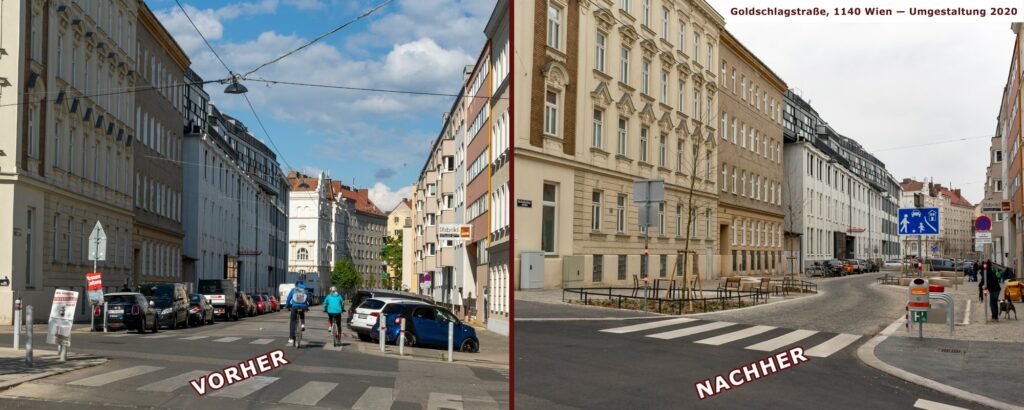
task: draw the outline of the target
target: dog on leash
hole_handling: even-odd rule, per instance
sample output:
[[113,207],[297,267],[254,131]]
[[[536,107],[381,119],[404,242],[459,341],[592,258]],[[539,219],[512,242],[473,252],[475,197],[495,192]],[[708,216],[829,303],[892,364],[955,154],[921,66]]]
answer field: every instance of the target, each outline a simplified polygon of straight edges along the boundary
[[1008,299],[1004,299],[999,302],[1000,313],[1005,313],[1007,319],[1009,319],[1009,315],[1012,310],[1015,320],[1017,320],[1017,315],[1014,304]]

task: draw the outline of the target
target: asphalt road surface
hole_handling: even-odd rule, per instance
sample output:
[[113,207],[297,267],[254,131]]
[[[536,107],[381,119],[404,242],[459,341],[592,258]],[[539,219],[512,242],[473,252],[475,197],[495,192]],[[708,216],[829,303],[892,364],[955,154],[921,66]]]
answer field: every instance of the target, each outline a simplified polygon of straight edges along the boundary
[[[509,409],[508,372],[489,368],[392,358],[360,352],[358,339],[347,337],[340,351],[328,342],[326,315],[315,307],[307,315],[307,329],[300,350],[288,345],[288,312],[284,311],[240,320],[187,329],[167,330],[141,335],[134,332],[91,333],[77,331],[73,336],[72,352],[97,354],[111,359],[107,364],[34,381],[0,392],[0,408],[196,408],[225,410],[266,408],[421,409]],[[281,348],[289,364],[232,386],[200,396],[188,385],[188,380]]]
[[[515,341],[515,403],[517,408],[585,409],[594,408],[709,408],[864,409],[913,408],[919,399],[972,409],[979,406],[896,379],[862,364],[856,357],[855,349],[902,314],[904,294],[872,284],[878,273],[820,280],[821,295],[768,306],[711,314],[693,315],[681,320],[676,317],[648,315],[588,307],[516,301]],[[794,346],[802,346],[809,361],[700,400],[694,384],[766,358]]]

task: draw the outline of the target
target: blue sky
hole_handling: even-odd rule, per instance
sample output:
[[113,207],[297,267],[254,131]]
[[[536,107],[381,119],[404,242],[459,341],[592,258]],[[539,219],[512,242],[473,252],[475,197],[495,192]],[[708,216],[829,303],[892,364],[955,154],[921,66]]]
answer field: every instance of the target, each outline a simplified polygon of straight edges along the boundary
[[[451,107],[454,97],[418,96],[276,85],[247,81],[251,101],[284,159],[278,158],[283,169],[293,168],[309,173],[328,172],[331,177],[371,191],[371,197],[386,212],[405,196],[423,166],[430,144],[440,131],[441,115]],[[464,65],[473,64],[485,42],[483,30],[495,2],[491,0],[396,0],[364,19],[279,62],[259,70],[252,76],[264,79],[375,88],[450,93],[458,93]],[[281,0],[213,1],[181,0],[187,12],[231,70],[244,73],[363,13],[384,0]],[[192,60],[192,68],[206,80],[223,78],[228,75],[172,0],[146,0],[149,5]],[[207,89],[215,106],[244,122],[255,135],[270,144],[241,96],[224,94],[222,84],[208,84]]]

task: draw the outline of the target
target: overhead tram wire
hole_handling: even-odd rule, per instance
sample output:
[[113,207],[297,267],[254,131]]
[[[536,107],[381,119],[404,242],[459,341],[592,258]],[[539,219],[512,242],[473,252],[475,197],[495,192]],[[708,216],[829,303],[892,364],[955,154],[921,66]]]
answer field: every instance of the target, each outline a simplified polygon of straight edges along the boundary
[[286,158],[277,146],[270,134],[265,127],[261,119],[257,113],[251,101],[246,94],[242,94],[248,105],[252,113],[260,127],[271,143],[277,153],[285,163],[290,170],[295,170],[295,168],[288,162]]
[[227,65],[224,61],[215,50],[203,34],[198,28],[194,22],[188,14],[183,6],[179,0],[175,0],[179,8],[183,14],[188,20],[207,46],[222,65],[227,70],[229,75],[233,77],[235,74]]
[[267,66],[275,63],[297,52],[338,31],[367,17],[393,1],[394,0],[387,0],[382,3],[370,9],[354,19],[344,23],[327,32],[300,46],[274,59],[260,65],[240,76],[244,78]]
[[[309,87],[358,91],[375,92],[401,94],[428,96],[455,97],[463,96],[465,98],[491,98],[486,95],[480,95],[468,96],[460,94],[429,92],[420,91],[398,90],[358,87],[338,85],[305,83],[288,81],[271,80],[259,78],[247,78],[248,81],[262,82],[270,84],[275,84],[299,86]],[[500,99],[509,99],[507,96]]]
[[[159,86],[131,87],[122,87],[103,89],[104,91],[117,90],[117,91],[108,92],[93,94],[85,94],[76,97],[66,92],[64,99],[73,98],[90,98],[113,95],[159,90],[162,89],[172,89],[197,84],[219,83],[224,81],[222,78],[217,80],[210,80],[194,83],[180,83],[171,85]],[[41,102],[38,100],[30,99],[28,95],[22,102],[9,103],[5,104],[0,104],[0,107],[15,106]],[[60,96],[45,100],[49,103],[55,103]],[[47,92],[42,94],[49,94],[52,92]],[[101,90],[97,88],[95,91]],[[67,91],[65,90],[57,90],[60,91]],[[32,94],[31,92],[26,94]]]
[[873,153],[904,149],[924,147],[959,142],[963,142],[980,139],[987,138],[993,138],[993,135],[984,135],[986,136],[967,137],[955,139],[940,141],[917,144],[903,146],[893,147],[870,151],[869,152]]

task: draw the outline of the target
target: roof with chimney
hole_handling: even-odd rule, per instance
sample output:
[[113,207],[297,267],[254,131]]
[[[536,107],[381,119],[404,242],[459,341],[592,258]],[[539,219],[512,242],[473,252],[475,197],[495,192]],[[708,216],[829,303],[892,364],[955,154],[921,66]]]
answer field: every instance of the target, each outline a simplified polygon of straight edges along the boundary
[[[961,189],[951,189],[940,184],[936,184],[932,182],[928,182],[926,191],[929,196],[934,197],[941,195],[949,198],[951,205],[968,208],[975,207],[962,194]],[[904,192],[915,192],[924,191],[926,187],[925,182],[915,180],[908,178],[904,178],[900,185]]]
[[331,190],[332,199],[339,194],[344,198],[352,202],[355,210],[363,213],[382,217],[386,216],[369,197],[368,193],[368,189],[354,189],[341,183],[340,181],[335,181],[331,180],[328,186]]
[[290,190],[293,192],[303,192],[316,191],[318,184],[318,178],[309,176],[305,174],[295,171],[291,171],[288,173],[288,177],[290,184]]

